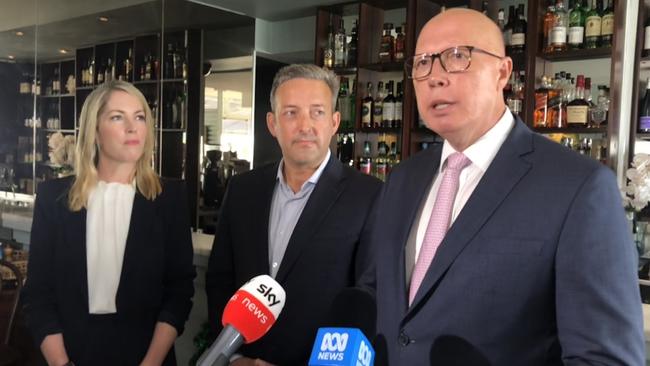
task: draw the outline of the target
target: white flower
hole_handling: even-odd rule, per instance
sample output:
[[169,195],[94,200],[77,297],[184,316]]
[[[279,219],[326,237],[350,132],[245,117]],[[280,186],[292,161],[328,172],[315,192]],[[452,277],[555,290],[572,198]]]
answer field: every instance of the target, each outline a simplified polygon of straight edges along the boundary
[[55,170],[70,171],[74,165],[75,155],[75,139],[74,135],[67,135],[65,136],[59,132],[57,132],[49,136],[48,145],[50,149],[49,154],[50,162],[55,166]]
[[621,190],[623,197],[623,201],[626,207],[639,211],[646,207],[650,200],[650,154],[636,154],[631,164],[632,167],[626,171],[626,176],[628,179],[628,184],[624,187]]

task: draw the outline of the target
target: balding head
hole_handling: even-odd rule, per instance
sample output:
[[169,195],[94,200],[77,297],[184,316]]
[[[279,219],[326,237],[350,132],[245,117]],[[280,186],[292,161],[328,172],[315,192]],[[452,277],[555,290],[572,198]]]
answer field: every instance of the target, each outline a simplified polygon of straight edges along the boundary
[[[452,8],[435,16],[427,22],[421,31],[416,46],[416,54],[427,52],[438,52],[447,48],[459,45],[469,45],[480,48],[501,56],[505,56],[505,48],[501,31],[495,23],[489,18],[480,12],[473,10],[461,8]],[[432,47],[439,47],[435,50],[429,49]]]
[[[503,89],[509,78],[512,68],[512,60],[505,53],[502,35],[496,24],[480,12],[467,9],[451,9],[436,16],[427,22],[421,31],[416,44],[415,57],[420,60],[434,57],[429,74],[413,80],[419,112],[428,127],[444,138],[458,151],[462,151],[471,145],[495,125],[506,109],[503,97]],[[467,69],[446,71],[441,65],[441,58],[437,55],[446,50],[450,50],[466,60]],[[445,58],[454,54],[447,51]]]

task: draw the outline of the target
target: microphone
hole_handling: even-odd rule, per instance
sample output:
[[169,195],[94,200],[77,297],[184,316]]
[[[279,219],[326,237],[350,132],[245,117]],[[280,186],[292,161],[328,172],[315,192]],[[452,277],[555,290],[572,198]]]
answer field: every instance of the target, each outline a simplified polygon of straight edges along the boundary
[[375,353],[370,343],[363,333],[358,328],[319,328],[309,361],[308,366],[370,366],[374,364]]
[[226,305],[222,317],[222,324],[224,328],[209,349],[203,353],[197,362],[198,366],[225,366],[229,364],[229,359],[242,344],[254,342],[265,334],[276,321],[285,304],[286,295],[284,289],[271,277],[267,275],[260,275],[253,278],[243,285],[230,299]]
[[332,303],[330,310],[323,325],[328,326],[319,328],[309,361],[309,366],[334,365],[343,365],[366,366],[373,365],[375,354],[373,348],[366,335],[374,336],[376,317],[376,302],[373,294],[361,288],[344,288],[337,296]]
[[435,339],[430,351],[431,366],[491,366],[489,360],[473,345],[463,338],[453,335],[443,335]]

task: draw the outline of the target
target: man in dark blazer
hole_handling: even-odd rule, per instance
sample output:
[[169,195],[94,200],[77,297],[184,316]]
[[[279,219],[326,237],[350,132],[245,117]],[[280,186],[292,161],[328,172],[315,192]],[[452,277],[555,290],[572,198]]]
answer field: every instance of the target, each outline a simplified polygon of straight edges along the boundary
[[368,256],[360,252],[359,242],[373,201],[381,186],[380,181],[342,165],[329,151],[330,142],[339,125],[340,115],[334,108],[339,85],[334,73],[312,65],[290,65],[280,70],[275,77],[271,93],[272,112],[267,114],[267,126],[280,145],[283,157],[281,162],[265,166],[231,178],[222,208],[206,275],[206,286],[210,322],[217,332],[221,329],[221,315],[227,301],[240,286],[256,275],[270,273],[286,290],[286,304],[276,323],[262,339],[241,348],[241,354],[231,359],[234,366],[270,363],[280,365],[295,365],[306,364],[319,326],[323,326],[333,299],[345,287],[353,286],[366,264]]
[[[419,112],[427,126],[445,139],[444,144],[421,152],[395,168],[385,185],[371,217],[368,240],[376,253],[376,289],[378,312],[377,331],[387,339],[390,365],[442,365],[447,364],[513,365],[644,365],[643,323],[636,273],[636,254],[626,222],[614,174],[604,165],[575,153],[532,131],[504,105],[503,91],[512,69],[512,61],[505,55],[501,33],[491,20],[474,10],[451,9],[435,17],[424,26],[418,38],[414,59],[406,63],[415,88]],[[413,283],[426,247],[425,239],[437,208],[444,177],[450,169],[448,157],[461,152],[470,164],[461,169],[450,217],[419,284]],[[374,219],[386,212],[399,212],[393,220]]]

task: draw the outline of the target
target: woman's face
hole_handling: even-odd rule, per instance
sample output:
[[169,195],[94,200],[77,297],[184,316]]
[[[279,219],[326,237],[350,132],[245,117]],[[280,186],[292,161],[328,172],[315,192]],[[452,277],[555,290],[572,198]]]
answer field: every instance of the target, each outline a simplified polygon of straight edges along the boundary
[[105,167],[111,170],[124,165],[130,166],[134,169],[137,162],[144,153],[144,147],[147,131],[145,111],[138,98],[124,91],[112,91],[103,111],[99,117],[96,138],[99,148],[99,167]]

